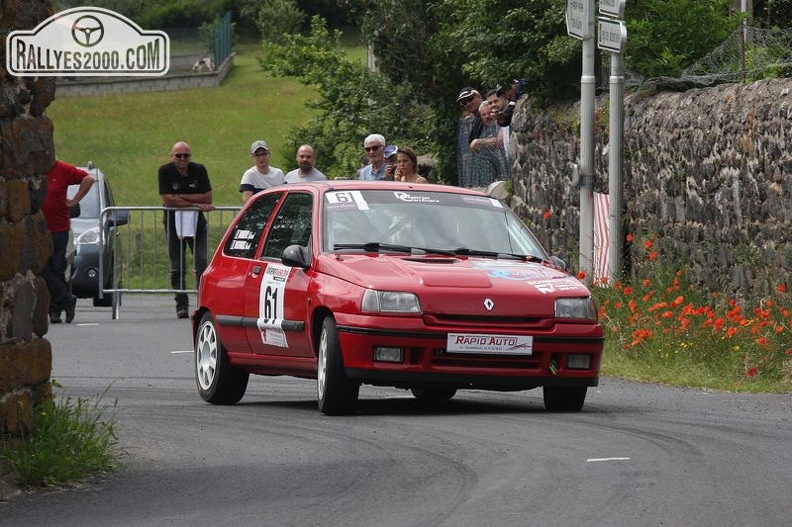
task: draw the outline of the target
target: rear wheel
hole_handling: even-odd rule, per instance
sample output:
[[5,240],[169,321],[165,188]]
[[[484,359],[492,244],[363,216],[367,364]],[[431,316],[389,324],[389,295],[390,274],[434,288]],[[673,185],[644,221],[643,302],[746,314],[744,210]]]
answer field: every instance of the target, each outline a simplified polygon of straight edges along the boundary
[[346,377],[336,325],[334,319],[328,316],[323,321],[319,342],[317,373],[317,394],[319,411],[328,415],[344,415],[353,413],[358,397],[360,384]]
[[544,386],[543,393],[544,403],[546,410],[553,412],[573,412],[581,410],[584,404],[587,392],[587,387],[560,387]]
[[411,391],[415,398],[421,401],[425,401],[429,402],[434,401],[444,401],[449,400],[455,396],[457,389],[455,388],[412,388]]
[[230,364],[225,348],[219,340],[214,322],[210,314],[206,311],[201,318],[195,340],[195,375],[198,391],[203,400],[213,404],[235,404],[244,396],[249,378],[249,373]]

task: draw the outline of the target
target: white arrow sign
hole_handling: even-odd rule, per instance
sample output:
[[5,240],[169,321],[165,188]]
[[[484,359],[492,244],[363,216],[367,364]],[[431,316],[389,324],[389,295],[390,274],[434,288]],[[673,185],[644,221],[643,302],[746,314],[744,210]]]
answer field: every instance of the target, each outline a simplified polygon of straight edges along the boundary
[[605,19],[600,19],[598,25],[598,48],[602,50],[609,51],[615,53],[619,53],[623,52],[627,39],[627,29],[623,22]]
[[569,35],[582,40],[591,38],[588,21],[590,7],[594,0],[567,0],[566,19],[567,31]]

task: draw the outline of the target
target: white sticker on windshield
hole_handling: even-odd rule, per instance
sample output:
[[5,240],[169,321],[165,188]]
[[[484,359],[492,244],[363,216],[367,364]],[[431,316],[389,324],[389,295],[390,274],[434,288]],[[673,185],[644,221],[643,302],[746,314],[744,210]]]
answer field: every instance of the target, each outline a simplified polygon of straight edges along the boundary
[[369,210],[368,204],[363,197],[360,191],[334,191],[325,194],[328,204],[336,206],[336,208],[344,208],[349,206],[353,206],[359,210]]
[[286,266],[274,264],[268,264],[261,282],[259,304],[259,317],[257,321],[257,326],[264,344],[287,348],[288,344],[285,333],[282,328],[284,312],[284,300],[286,283],[292,268]]

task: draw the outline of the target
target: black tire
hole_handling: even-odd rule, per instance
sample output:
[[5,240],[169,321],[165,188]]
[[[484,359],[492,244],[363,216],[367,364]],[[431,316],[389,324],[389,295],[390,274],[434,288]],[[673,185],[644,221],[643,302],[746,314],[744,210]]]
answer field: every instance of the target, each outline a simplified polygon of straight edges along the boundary
[[553,412],[573,412],[580,411],[584,405],[585,400],[587,393],[587,387],[559,387],[545,386],[543,389],[543,397],[546,410]]
[[452,399],[455,395],[458,389],[454,388],[412,388],[411,390],[414,397],[420,401],[431,402],[446,401]]
[[244,370],[231,366],[225,349],[218,337],[215,325],[210,313],[206,312],[201,318],[195,340],[195,375],[197,388],[201,398],[209,403],[223,405],[234,404],[241,400],[245,393],[249,378],[249,373]]
[[319,411],[327,415],[347,415],[353,413],[358,399],[360,383],[349,379],[346,377],[336,325],[334,319],[328,315],[323,322],[319,340],[317,363],[317,395]]

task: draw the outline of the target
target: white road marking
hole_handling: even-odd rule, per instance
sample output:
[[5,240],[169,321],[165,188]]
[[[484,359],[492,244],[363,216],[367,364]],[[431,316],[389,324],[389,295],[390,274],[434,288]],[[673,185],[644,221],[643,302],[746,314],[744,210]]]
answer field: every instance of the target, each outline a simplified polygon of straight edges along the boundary
[[194,353],[194,350],[175,350],[170,352],[172,354],[190,354]]
[[85,326],[97,326],[100,324],[98,323],[79,323],[75,325],[82,327]]
[[632,459],[629,457],[611,457],[607,458],[592,458],[586,460],[590,463],[597,462],[620,461],[626,461]]

